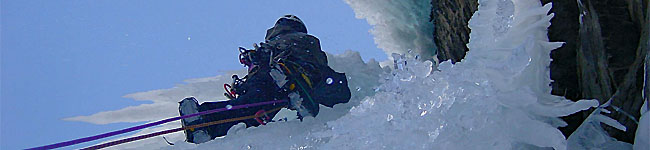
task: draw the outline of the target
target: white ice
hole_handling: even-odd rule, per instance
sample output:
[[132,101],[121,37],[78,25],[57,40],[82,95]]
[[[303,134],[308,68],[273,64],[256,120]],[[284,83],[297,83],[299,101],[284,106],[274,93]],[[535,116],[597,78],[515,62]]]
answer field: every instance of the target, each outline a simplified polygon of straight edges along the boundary
[[[334,149],[430,149],[453,150],[482,149],[567,149],[567,140],[557,128],[567,124],[559,118],[595,106],[599,103],[593,100],[570,101],[561,97],[550,95],[549,52],[562,44],[547,41],[547,29],[553,14],[547,15],[552,4],[542,6],[539,0],[479,0],[479,8],[468,24],[472,31],[468,45],[470,50],[463,61],[454,65],[449,62],[444,62],[437,66],[437,71],[431,71],[433,62],[420,60],[418,55],[428,55],[419,51],[393,55],[394,64],[382,69],[376,61],[363,62],[357,52],[350,52],[340,55],[328,55],[330,64],[334,70],[346,73],[349,77],[349,85],[353,95],[349,103],[330,108],[322,107],[318,117],[306,119],[302,122],[295,120],[276,122],[254,128],[245,128],[240,125],[232,128],[226,137],[217,139],[198,145],[183,142],[183,134],[173,134],[166,137],[176,145],[167,146],[162,138],[154,138],[113,147],[112,149]],[[402,5],[371,5],[371,3],[400,3],[400,1],[379,0],[375,1],[361,1],[347,0],[359,16],[366,17],[394,16],[411,10],[400,8],[420,8],[420,6],[403,6],[416,3],[406,2]],[[391,42],[401,45],[413,45],[413,40],[394,39],[401,36],[410,39],[421,36],[415,27],[406,22],[400,26],[399,36],[388,38],[379,38],[378,43]],[[188,92],[175,92],[171,89],[160,91],[153,96],[164,95],[168,97],[187,96]],[[178,122],[139,132],[141,134],[178,126]],[[386,52],[408,52],[398,46],[383,46]],[[198,80],[189,84],[206,84],[223,80],[219,77],[212,80]],[[356,8],[365,6],[378,7],[396,7],[383,12],[381,8]],[[205,93],[202,88],[192,88],[189,93]]]
[[436,51],[436,48],[433,39],[434,24],[429,19],[430,12],[432,7],[429,0],[344,0],[347,4],[351,6],[355,13],[356,18],[364,19],[374,28],[369,32],[373,34],[375,42],[379,48],[383,49],[386,54],[399,53],[405,54],[409,51],[414,51],[424,57],[428,58],[432,58]]
[[635,139],[633,147],[634,150],[646,150],[650,149],[650,111],[647,110],[647,106],[648,104],[646,100],[640,110],[640,114],[643,114],[640,118],[638,127],[635,135]]
[[609,101],[594,110],[573,133],[569,136],[568,141],[568,149],[571,150],[631,150],[632,146],[631,144],[619,141],[609,136],[607,132],[603,129],[601,123],[615,128],[619,130],[625,131],[626,127],[621,124],[617,121],[609,117],[602,114],[603,113],[612,113],[605,108],[609,106],[611,101]]

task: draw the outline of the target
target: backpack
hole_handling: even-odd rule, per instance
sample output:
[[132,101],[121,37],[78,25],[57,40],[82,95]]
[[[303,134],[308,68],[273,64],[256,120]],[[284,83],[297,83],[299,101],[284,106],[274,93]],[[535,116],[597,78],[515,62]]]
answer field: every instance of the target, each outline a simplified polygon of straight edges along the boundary
[[280,95],[286,95],[290,101],[289,108],[291,109],[298,110],[300,119],[304,116],[317,116],[319,109],[319,103],[329,107],[339,103],[347,103],[351,96],[347,81],[345,74],[336,72],[327,65],[327,56],[320,48],[319,41],[316,37],[300,32],[292,32],[278,35],[264,43],[260,43],[260,47],[255,46],[254,50],[248,50],[241,48],[240,61],[250,67],[249,74],[242,79],[234,76],[233,90],[227,90],[226,96],[232,99],[236,98],[240,91],[237,83],[245,83],[247,77],[255,74],[262,73],[261,75],[270,75],[279,89],[283,89]]

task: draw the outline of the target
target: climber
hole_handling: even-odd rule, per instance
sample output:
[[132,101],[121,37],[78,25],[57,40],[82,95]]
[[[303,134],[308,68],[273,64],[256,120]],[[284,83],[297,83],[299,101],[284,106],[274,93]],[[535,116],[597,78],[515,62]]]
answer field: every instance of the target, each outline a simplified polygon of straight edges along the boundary
[[262,114],[264,117],[258,117],[185,130],[186,142],[197,143],[202,143],[218,137],[226,135],[227,131],[236,124],[243,123],[248,127],[259,126],[271,122],[277,111],[271,111],[283,107],[297,111],[297,118],[301,120],[305,117],[316,117],[319,111],[319,104],[329,107],[341,103],[347,103],[351,96],[345,74],[336,72],[329,67],[326,54],[321,50],[318,38],[308,34],[306,27],[300,19],[293,15],[285,15],[276,21],[275,25],[267,31],[264,42],[254,45],[254,49],[239,48],[240,53],[239,58],[241,64],[248,68],[248,73],[242,79],[233,74],[233,83],[223,85],[226,90],[225,96],[230,100],[214,102],[205,102],[199,105],[197,100],[193,97],[186,98],[179,102],[179,111],[181,116],[214,109],[223,108],[229,109],[236,106],[267,101],[286,100],[285,102],[259,106],[249,107],[183,119],[181,124],[185,127],[208,122],[240,118]]

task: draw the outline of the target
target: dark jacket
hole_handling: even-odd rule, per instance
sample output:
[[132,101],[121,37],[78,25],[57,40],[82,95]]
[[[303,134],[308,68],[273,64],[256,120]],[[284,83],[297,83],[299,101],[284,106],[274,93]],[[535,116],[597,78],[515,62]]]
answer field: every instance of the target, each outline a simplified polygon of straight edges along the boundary
[[[301,22],[280,19],[272,28],[268,29],[265,38],[265,42],[260,44],[261,46],[255,50],[254,55],[256,67],[249,72],[248,79],[241,87],[244,93],[236,100],[247,103],[252,103],[260,101],[259,97],[263,97],[279,99],[288,99],[287,95],[293,91],[298,92],[303,100],[302,105],[309,111],[310,115],[315,117],[318,113],[318,103],[330,107],[336,104],[349,102],[351,95],[345,74],[336,72],[329,67],[326,54],[321,49],[319,39],[311,35],[307,34],[307,30]],[[283,87],[277,87],[275,82],[269,73],[272,69],[283,69],[276,66],[270,66],[271,59],[280,59],[276,62],[281,62],[289,70],[284,72],[287,77],[288,83]],[[297,109],[290,104],[288,108]],[[293,89],[289,89],[293,83],[295,87]]]
[[[318,113],[320,104],[331,107],[336,104],[349,102],[351,95],[345,74],[336,72],[328,66],[326,54],[321,50],[318,38],[308,34],[303,22],[282,18],[276,22],[275,26],[268,30],[264,42],[254,50],[248,51],[253,67],[244,78],[242,83],[232,85],[237,97],[227,101],[201,103],[198,111],[204,111],[231,106],[283,99],[288,100],[288,104],[279,104],[258,106],[211,114],[202,116],[202,122],[208,122],[253,115],[260,110],[268,111],[278,107],[286,106],[290,109],[298,110],[300,120],[304,116],[309,115],[315,117]],[[208,131],[212,139],[225,135],[232,126],[241,122],[245,123],[247,127],[261,125],[254,118],[241,121],[224,123],[198,129]],[[193,136],[190,131],[186,131],[187,142],[193,142]],[[278,112],[268,112],[268,117],[273,118]],[[296,92],[302,101],[295,101]],[[289,98],[293,93],[294,99]],[[276,72],[274,79],[272,72]],[[278,75],[282,77],[277,79]]]

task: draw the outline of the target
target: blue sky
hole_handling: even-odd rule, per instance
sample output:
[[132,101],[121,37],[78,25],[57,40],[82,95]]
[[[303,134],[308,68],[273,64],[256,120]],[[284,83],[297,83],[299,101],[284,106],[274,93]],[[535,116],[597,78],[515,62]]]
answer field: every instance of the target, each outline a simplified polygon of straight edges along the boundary
[[[181,1],[135,1],[119,0],[79,1],[41,0],[28,1],[6,0],[0,3],[1,9],[1,88],[0,149],[21,149],[49,144],[102,133],[135,125],[130,123],[99,125],[81,122],[62,121],[61,119],[142,104],[144,102],[123,98],[125,94],[172,87],[186,79],[215,76],[226,70],[242,69],[237,60],[237,46],[251,47],[252,43],[262,42],[266,29],[272,26],[276,19],[285,14],[295,14],[305,22],[310,33],[320,38],[323,50],[337,55],[348,49],[360,51],[364,59],[374,58],[381,61],[386,59],[384,52],[377,48],[369,32],[371,28],[365,20],[356,19],[351,8],[342,1],[311,1],[287,0],[275,2],[267,1]],[[91,143],[65,148],[80,148]]]

